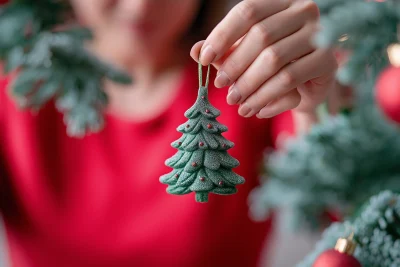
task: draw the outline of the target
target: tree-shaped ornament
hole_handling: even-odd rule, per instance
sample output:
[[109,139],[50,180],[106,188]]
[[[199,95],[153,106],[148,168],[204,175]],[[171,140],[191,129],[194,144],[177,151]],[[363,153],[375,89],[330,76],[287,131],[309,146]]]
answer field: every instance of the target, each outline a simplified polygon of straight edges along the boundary
[[172,147],[179,150],[175,155],[166,161],[166,165],[174,169],[173,171],[160,177],[160,182],[168,185],[167,192],[171,194],[182,195],[194,192],[195,196],[197,202],[207,202],[209,193],[224,195],[229,195],[237,192],[236,185],[245,183],[245,179],[231,170],[239,165],[239,161],[229,155],[227,151],[235,145],[232,142],[223,137],[222,133],[228,131],[227,127],[219,123],[216,119],[221,112],[211,105],[208,99],[208,90],[210,66],[208,68],[206,82],[205,86],[202,85],[202,67],[199,63],[199,88],[197,100],[193,106],[185,112],[185,117],[190,119],[176,129],[184,135],[180,139],[172,143]]

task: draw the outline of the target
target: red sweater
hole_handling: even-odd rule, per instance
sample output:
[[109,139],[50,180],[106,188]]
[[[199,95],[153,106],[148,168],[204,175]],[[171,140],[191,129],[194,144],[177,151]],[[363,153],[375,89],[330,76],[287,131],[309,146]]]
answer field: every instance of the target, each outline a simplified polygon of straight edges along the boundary
[[249,193],[257,184],[261,161],[264,149],[272,144],[278,132],[285,128],[292,130],[290,116],[281,116],[273,120],[245,119],[237,116],[237,107],[230,107],[225,103],[226,90],[210,89],[210,101],[223,112],[218,120],[229,127],[229,131],[223,135],[237,145],[229,152],[242,163],[235,171],[247,179],[245,184],[238,187],[240,193],[230,196],[210,195],[209,203],[203,204],[195,203],[194,194],[182,196],[169,195],[165,191],[166,185],[160,184],[159,176],[170,171],[163,162],[177,151],[169,146],[182,135],[175,130],[177,126],[186,121],[183,114],[195,102],[198,86],[196,66],[187,68],[184,73],[179,92],[170,108],[152,120],[140,123],[123,121],[113,116],[106,116],[106,127],[102,132],[79,139],[67,137],[61,114],[56,111],[53,104],[46,105],[36,116],[27,111],[19,111],[5,93],[6,81],[0,83],[0,206],[5,222],[12,267],[127,267],[156,266],[173,267],[256,266],[266,238],[271,228],[270,222],[258,223],[252,222],[248,216],[247,198]]

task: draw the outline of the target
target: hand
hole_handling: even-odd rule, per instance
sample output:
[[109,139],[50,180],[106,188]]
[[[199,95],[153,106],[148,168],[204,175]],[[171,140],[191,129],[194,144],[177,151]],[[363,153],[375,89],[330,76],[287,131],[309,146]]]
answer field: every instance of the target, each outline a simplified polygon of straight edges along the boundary
[[216,88],[231,86],[228,92],[227,101],[230,105],[239,104],[239,114],[245,117],[256,115],[260,118],[269,118],[290,109],[306,114],[314,114],[315,109],[325,98],[334,81],[337,64],[332,51],[321,49],[317,49],[312,45],[311,40],[317,29],[319,18],[319,11],[315,3],[310,0],[244,0],[234,7],[212,32],[205,41],[199,42],[192,47],[191,56],[205,65],[212,64],[219,70],[215,82]]

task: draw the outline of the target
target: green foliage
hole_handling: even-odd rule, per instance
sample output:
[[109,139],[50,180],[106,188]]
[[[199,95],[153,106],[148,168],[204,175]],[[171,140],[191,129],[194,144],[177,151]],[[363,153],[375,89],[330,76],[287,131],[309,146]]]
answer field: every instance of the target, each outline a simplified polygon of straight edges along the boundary
[[400,18],[400,7],[398,1],[393,1],[389,0],[384,2],[357,0],[348,1],[342,0],[316,0],[321,10],[321,22],[323,31],[315,38],[316,44],[321,47],[330,47],[334,46],[344,49],[350,50],[352,54],[348,63],[338,72],[338,78],[343,84],[350,85],[355,85],[364,80],[366,71],[368,67],[386,63],[386,49],[389,44],[397,42],[397,28]]
[[355,254],[355,257],[359,260],[363,267],[395,267],[400,266],[400,195],[388,191],[384,191],[370,199],[360,215],[356,219],[342,223],[336,223],[329,227],[324,233],[322,238],[317,244],[315,250],[296,267],[311,267],[316,258],[324,251],[328,249],[333,248],[338,238],[348,237],[352,231],[358,244]]
[[348,217],[364,202],[372,195],[385,189],[389,189],[400,192],[400,138],[398,129],[387,123],[378,110],[371,108],[366,118],[364,113],[356,113],[348,117],[341,116],[328,120],[312,129],[310,134],[289,141],[284,150],[274,153],[270,156],[267,164],[269,179],[252,194],[252,207],[253,215],[259,219],[264,217],[271,210],[282,206],[292,210],[291,217],[285,220],[296,226],[305,224],[313,228],[319,225],[324,213],[328,209],[336,210]]
[[233,147],[233,143],[222,136],[222,133],[228,131],[227,127],[219,123],[216,118],[220,115],[220,111],[211,105],[208,99],[208,92],[207,85],[199,87],[199,93],[195,104],[184,114],[189,121],[179,126],[177,130],[184,134],[180,139],[172,143],[172,147],[178,149],[178,152],[172,157],[166,161],[166,165],[174,169],[173,171],[160,177],[160,182],[169,185],[166,192],[179,195],[187,194],[192,192],[196,192],[196,201],[201,202],[207,202],[209,193],[224,195],[233,194],[237,192],[236,185],[244,183],[244,179],[231,170],[239,165],[238,161],[228,154],[227,150]]
[[71,10],[66,1],[46,0],[15,0],[5,6],[0,14],[0,60],[4,60],[6,72],[18,71],[18,75],[12,86],[13,94],[21,107],[37,110],[49,101],[54,99],[59,110],[63,111],[68,134],[72,136],[82,136],[89,131],[97,131],[101,129],[104,122],[102,112],[107,104],[107,97],[103,90],[103,79],[109,79],[118,83],[127,84],[131,82],[130,77],[106,63],[99,60],[84,47],[84,41],[91,38],[90,31],[84,28],[74,27],[62,30],[55,30],[58,26],[62,25],[70,14]]

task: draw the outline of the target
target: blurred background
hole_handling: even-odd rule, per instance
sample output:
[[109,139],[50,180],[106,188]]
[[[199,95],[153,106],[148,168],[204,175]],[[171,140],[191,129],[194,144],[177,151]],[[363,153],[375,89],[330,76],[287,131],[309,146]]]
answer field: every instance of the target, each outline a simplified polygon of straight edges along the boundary
[[[265,255],[269,257],[262,260],[269,266],[284,267],[293,267],[305,257],[314,248],[316,241],[320,238],[319,234],[313,234],[305,231],[296,233],[288,232],[287,229],[283,229],[280,225],[284,225],[284,223],[280,222],[276,233],[274,233],[270,243],[273,244],[270,251],[265,251]],[[0,235],[0,267],[10,267],[7,255],[7,246],[4,234],[3,226],[1,224]],[[280,217],[280,221],[284,218]]]

